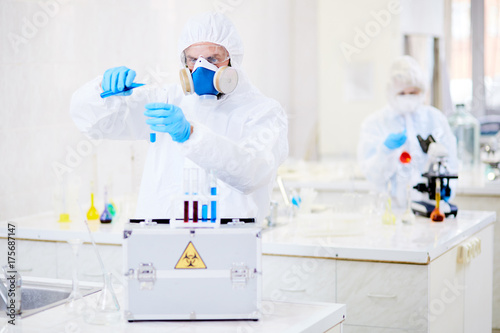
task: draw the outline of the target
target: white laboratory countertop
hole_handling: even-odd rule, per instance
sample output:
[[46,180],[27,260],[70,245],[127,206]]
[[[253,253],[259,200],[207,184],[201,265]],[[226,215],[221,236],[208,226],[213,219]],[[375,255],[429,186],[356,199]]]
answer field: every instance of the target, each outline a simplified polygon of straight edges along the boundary
[[424,264],[428,263],[459,243],[496,221],[496,212],[470,211],[459,211],[457,218],[446,218],[444,222],[432,222],[429,218],[417,217],[414,223],[410,225],[404,224],[397,220],[395,225],[383,225],[380,218],[364,218],[357,214],[320,214],[299,216],[296,220],[266,230],[263,234],[263,254],[321,257],[340,259],[364,260]]
[[[128,322],[123,318],[118,322],[107,325],[97,325],[86,323],[81,316],[70,313],[63,305],[23,318],[16,318],[16,329],[7,323],[7,319],[3,313],[0,318],[1,331],[5,332],[40,333],[66,333],[70,332],[117,333],[125,332],[129,333],[138,332],[174,332],[178,333],[187,332],[193,333],[198,332],[208,333],[241,332],[289,332],[293,333],[306,332],[314,333],[326,331],[344,321],[346,314],[346,305],[329,303],[294,303],[263,300],[262,305],[262,318],[258,321],[154,321]],[[95,305],[100,292],[86,297],[88,304]],[[124,304],[122,289],[115,290],[120,304]]]
[[[74,219],[70,222],[57,222],[58,218],[52,211],[40,214],[23,217],[0,222],[0,237],[7,237],[7,224],[9,221],[13,222],[17,225],[16,238],[35,240],[62,241],[67,241],[68,239],[77,238],[81,239],[85,242],[91,241],[86,227],[82,219]],[[122,245],[124,222],[121,220],[117,222],[115,221],[109,224],[103,224],[98,221],[89,221],[89,225],[96,243]]]
[[[262,250],[263,254],[276,255],[307,256],[339,259],[368,260],[424,264],[428,263],[446,251],[494,222],[497,218],[494,212],[460,210],[457,218],[447,218],[444,222],[438,223],[431,222],[429,218],[417,217],[414,224],[406,225],[397,220],[395,225],[383,225],[379,219],[358,214],[334,214],[330,212],[297,216],[292,220],[284,221],[280,219],[276,227],[264,229]],[[13,220],[17,224],[16,238],[37,240],[60,241],[76,238],[89,242],[90,238],[83,222],[58,223],[54,214],[47,213]],[[98,223],[91,225],[96,243],[122,245],[124,223],[114,222],[108,225]],[[7,222],[0,222],[0,237],[7,237]]]

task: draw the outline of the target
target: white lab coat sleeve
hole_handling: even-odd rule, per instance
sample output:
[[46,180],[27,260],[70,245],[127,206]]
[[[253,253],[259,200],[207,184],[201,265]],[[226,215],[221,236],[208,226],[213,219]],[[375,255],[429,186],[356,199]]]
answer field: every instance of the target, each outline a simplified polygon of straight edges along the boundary
[[149,128],[145,122],[146,118],[143,114],[144,110],[144,105],[148,103],[152,96],[159,94],[152,89],[144,86],[134,89],[132,94],[128,96],[112,96],[105,98],[100,98],[102,76],[100,76],[84,85],[73,94],[70,107],[70,114],[72,118],[79,130],[89,137],[95,139],[144,139],[148,138]]
[[387,135],[382,129],[380,125],[380,115],[377,114],[365,120],[361,127],[360,140],[358,146],[358,150],[357,155],[359,167],[367,179],[372,183],[380,190],[384,190],[389,179],[397,172],[399,157],[402,151],[401,148],[391,150],[383,144]]
[[280,164],[286,159],[288,152],[287,129],[287,121],[285,113],[281,107],[274,107],[265,112],[260,116],[249,119],[243,125],[243,138],[237,142],[216,133],[199,122],[192,122],[193,132],[190,138],[185,142],[181,144],[185,156],[206,170],[213,170],[219,179],[244,194],[249,194],[264,186],[268,186],[273,180]]

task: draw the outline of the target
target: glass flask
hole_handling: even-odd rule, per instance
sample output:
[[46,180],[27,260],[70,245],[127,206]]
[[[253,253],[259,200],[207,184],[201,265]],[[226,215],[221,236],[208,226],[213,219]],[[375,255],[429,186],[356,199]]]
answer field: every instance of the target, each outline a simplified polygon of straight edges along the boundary
[[81,315],[86,309],[87,305],[85,300],[80,292],[79,287],[78,273],[79,261],[79,254],[81,246],[83,242],[81,239],[71,239],[66,242],[71,246],[72,252],[72,260],[73,264],[72,277],[72,290],[69,296],[66,300],[65,304],[68,310],[72,313],[77,315]]
[[102,291],[101,291],[95,307],[90,307],[85,311],[84,316],[84,320],[89,323],[99,325],[103,325],[112,324],[120,321],[121,317],[120,305],[119,304],[115,293],[112,286],[112,274],[107,271],[104,275],[104,283]]
[[440,211],[441,191],[441,179],[437,178],[436,181],[435,202],[436,202],[434,210],[431,212],[430,219],[434,222],[443,222],[445,219],[445,215]]

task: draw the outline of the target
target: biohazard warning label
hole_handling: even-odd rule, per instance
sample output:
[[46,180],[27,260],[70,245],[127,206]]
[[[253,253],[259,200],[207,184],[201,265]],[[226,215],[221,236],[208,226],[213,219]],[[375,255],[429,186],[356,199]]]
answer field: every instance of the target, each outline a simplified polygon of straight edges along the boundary
[[194,246],[190,241],[177,263],[174,269],[205,269],[207,268],[205,264]]

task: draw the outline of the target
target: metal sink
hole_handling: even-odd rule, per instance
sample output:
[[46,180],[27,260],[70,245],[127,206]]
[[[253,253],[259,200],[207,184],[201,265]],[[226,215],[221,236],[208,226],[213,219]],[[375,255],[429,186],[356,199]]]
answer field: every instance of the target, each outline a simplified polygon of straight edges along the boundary
[[[23,278],[23,282],[21,288],[21,317],[26,317],[60,305],[64,304],[71,292],[71,282],[67,280],[45,279],[35,279]],[[79,287],[80,293],[84,296],[86,296],[101,290],[101,287],[81,285]],[[6,304],[0,296],[0,311],[4,316],[6,312]]]

